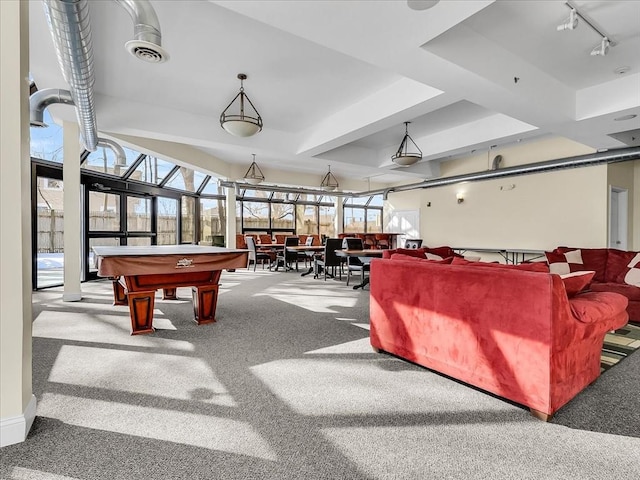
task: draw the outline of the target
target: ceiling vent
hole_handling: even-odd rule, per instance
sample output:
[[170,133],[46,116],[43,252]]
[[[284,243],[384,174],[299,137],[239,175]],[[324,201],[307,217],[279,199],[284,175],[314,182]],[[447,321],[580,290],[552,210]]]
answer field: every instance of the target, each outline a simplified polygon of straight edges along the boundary
[[631,147],[640,147],[640,129],[631,130],[622,132],[614,133],[607,135]]

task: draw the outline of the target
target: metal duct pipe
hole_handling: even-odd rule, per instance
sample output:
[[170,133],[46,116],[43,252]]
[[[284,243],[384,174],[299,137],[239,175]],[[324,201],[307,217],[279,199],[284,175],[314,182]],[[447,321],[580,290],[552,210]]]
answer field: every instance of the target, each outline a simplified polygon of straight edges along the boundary
[[116,166],[126,166],[126,154],[124,150],[121,145],[114,141],[109,139],[103,138],[98,138],[97,146],[111,149],[114,153],[116,157]]
[[83,143],[85,148],[90,151],[95,151],[97,144],[97,132],[93,94],[93,88],[94,82],[92,41],[89,17],[89,8],[87,0],[43,0],[45,11],[60,65],[63,75],[70,87],[71,96],[75,105]]
[[30,125],[36,127],[45,127],[49,126],[44,122],[44,112],[51,104],[60,104],[75,105],[73,98],[68,90],[56,89],[53,88],[40,90],[31,95],[29,100],[30,104]]
[[238,189],[243,188],[255,190],[272,191],[287,193],[300,193],[316,195],[345,197],[348,196],[356,196],[358,195],[350,192],[333,191],[329,192],[323,189],[316,189],[296,187],[283,187],[275,185],[253,185],[246,182],[220,181],[218,185],[228,188],[234,188]]
[[504,168],[497,170],[491,170],[429,180],[418,183],[358,193],[354,196],[364,196],[394,192],[406,191],[418,189],[430,188],[471,181],[477,181],[545,172],[562,169],[592,166],[604,163],[613,163],[629,161],[640,159],[640,148],[636,147],[617,149],[608,151],[535,163]]
[[529,174],[546,172],[554,170],[592,166],[604,163],[615,163],[636,160],[640,159],[640,147],[632,147],[585,155],[541,162],[505,168],[498,170],[491,170],[424,181],[417,183],[358,192],[329,192],[319,189],[310,189],[294,187],[290,188],[271,185],[258,185],[228,181],[221,181],[220,185],[224,187],[233,187],[282,192],[290,192],[347,197],[361,197],[382,194],[385,198],[390,193],[420,189],[431,188],[469,181],[478,181]]
[[169,57],[168,53],[161,47],[162,41],[160,26],[155,10],[149,1],[145,0],[114,0],[128,12],[132,19],[134,24],[134,39],[125,44],[125,48],[135,57],[148,62],[155,63],[161,63],[167,61]]

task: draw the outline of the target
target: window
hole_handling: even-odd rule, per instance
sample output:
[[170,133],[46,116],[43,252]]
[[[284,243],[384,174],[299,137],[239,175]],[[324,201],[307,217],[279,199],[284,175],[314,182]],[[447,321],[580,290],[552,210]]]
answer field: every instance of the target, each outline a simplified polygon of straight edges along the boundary
[[336,213],[335,206],[327,206],[321,205],[319,208],[319,231],[320,235],[324,235],[331,238],[335,238],[337,236],[336,233],[335,223]]
[[92,191],[89,194],[89,222],[88,229],[90,232],[115,231],[120,231],[120,195],[102,192]]
[[156,220],[157,230],[157,245],[173,245],[177,244],[178,218],[177,214],[178,204],[178,200],[176,199],[164,197],[158,197],[157,202],[157,216]]
[[197,172],[187,167],[180,167],[171,177],[164,186],[186,191],[196,192],[203,182],[206,177],[205,173]]
[[344,203],[344,231],[348,233],[382,233],[383,203],[382,195],[374,195],[371,196],[347,198]]
[[218,186],[218,179],[214,177],[210,177],[207,183],[202,191],[202,194],[211,195],[215,195],[220,194],[224,195],[226,193]]
[[365,208],[348,207],[344,207],[344,232],[355,232],[365,232]]
[[114,152],[111,148],[99,147],[94,152],[88,153],[82,164],[83,169],[114,175],[119,177],[125,173],[130,165],[140,156],[140,153],[125,147],[123,147],[126,157],[125,164],[118,164],[116,161],[116,157]]
[[318,207],[315,205],[300,205],[296,205],[296,232],[299,234],[318,234],[319,230],[318,215]]
[[378,209],[368,208],[366,211],[366,233],[382,233],[382,210]]
[[195,237],[195,198],[188,196],[182,196],[181,206],[182,204],[181,213],[181,243],[194,243]]
[[36,127],[31,127],[30,130],[31,141],[30,146],[30,153],[32,157],[55,162],[62,163],[63,159],[63,132],[62,127],[54,123],[50,114],[45,109],[43,117],[44,121],[48,126],[46,128]]
[[129,177],[131,179],[148,183],[158,184],[174,169],[175,165],[161,159],[147,155],[143,160],[136,168]]
[[[132,196],[127,196],[127,232],[151,232],[151,200],[152,199]],[[132,244],[129,241],[128,244]]]
[[269,229],[270,216],[269,215],[269,203],[265,202],[259,202],[243,201],[242,216],[242,224],[243,230],[246,229]]
[[286,229],[295,231],[294,218],[294,205],[287,203],[270,203],[271,211],[271,228],[281,230]]
[[[62,181],[38,176],[37,183],[38,202],[35,221],[36,249],[36,288],[41,288],[63,284],[64,249],[63,235],[64,227],[64,221],[62,195]],[[57,187],[50,189],[44,188],[48,183]]]
[[224,236],[226,231],[226,206],[224,198],[213,199],[205,198],[200,198],[200,241],[206,242],[210,242],[215,245],[223,245],[225,240],[218,237]]

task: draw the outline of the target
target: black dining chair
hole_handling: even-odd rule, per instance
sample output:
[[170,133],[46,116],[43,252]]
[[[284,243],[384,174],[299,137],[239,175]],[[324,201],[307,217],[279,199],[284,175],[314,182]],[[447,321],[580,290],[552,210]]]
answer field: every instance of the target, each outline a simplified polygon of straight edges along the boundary
[[294,252],[288,251],[287,247],[295,246],[299,246],[299,237],[295,236],[289,236],[285,238],[284,247],[278,254],[276,261],[276,271],[280,265],[283,265],[285,271],[294,269],[292,266],[295,261],[295,270],[298,271],[298,262],[299,256],[298,252],[292,251]]
[[[324,278],[325,282],[328,276],[335,277],[336,267],[338,267],[339,278],[342,279],[342,258],[334,253],[342,247],[342,239],[336,238],[327,238],[324,247],[322,255],[315,257],[314,270],[314,278],[318,278],[320,274],[320,268],[323,268]],[[333,271],[329,274],[329,268]]]
[[267,260],[271,262],[272,258],[268,253],[257,250],[254,237],[248,236],[245,239],[247,247],[249,251],[247,268],[249,268],[253,261],[254,268],[253,269],[255,272],[256,268],[257,261],[261,261],[263,270],[264,268],[264,261]]

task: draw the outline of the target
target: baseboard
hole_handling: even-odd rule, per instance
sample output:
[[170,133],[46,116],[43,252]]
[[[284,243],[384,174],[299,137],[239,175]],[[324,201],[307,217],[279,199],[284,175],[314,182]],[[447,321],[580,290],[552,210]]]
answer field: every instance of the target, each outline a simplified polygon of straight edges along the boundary
[[17,416],[4,418],[0,419],[0,447],[6,446],[22,442],[26,439],[35,418],[37,401],[35,396],[31,394],[31,398],[25,410],[24,414]]
[[82,299],[82,292],[78,293],[69,293],[65,292],[62,297],[63,301],[68,302],[72,302],[81,301]]

